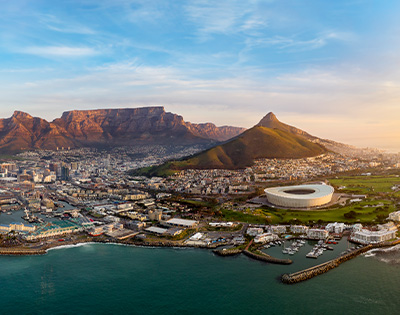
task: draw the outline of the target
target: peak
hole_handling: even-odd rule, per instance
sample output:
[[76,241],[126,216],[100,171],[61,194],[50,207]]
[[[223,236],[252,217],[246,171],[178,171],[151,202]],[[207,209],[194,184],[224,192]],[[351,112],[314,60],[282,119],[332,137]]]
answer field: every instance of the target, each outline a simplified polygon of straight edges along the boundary
[[263,119],[272,121],[273,120],[278,120],[276,116],[273,112],[269,112]]
[[269,128],[273,127],[272,125],[276,123],[279,123],[279,121],[275,115],[274,113],[270,112],[265,116],[263,117],[257,125],[260,126],[269,127]]
[[12,117],[19,118],[32,118],[32,116],[25,112],[20,111],[16,110],[15,110],[12,116]]

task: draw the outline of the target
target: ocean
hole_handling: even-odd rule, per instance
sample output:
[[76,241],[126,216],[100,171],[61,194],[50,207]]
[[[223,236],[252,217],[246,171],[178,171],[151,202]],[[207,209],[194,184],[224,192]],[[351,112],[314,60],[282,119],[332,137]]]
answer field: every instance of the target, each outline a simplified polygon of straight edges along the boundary
[[[298,270],[321,261],[306,259],[303,252],[293,256],[294,262],[291,266],[273,265],[253,260],[243,255],[232,257],[218,257],[208,250],[197,249],[150,248],[105,244],[87,244],[79,246],[56,248],[41,256],[26,256],[22,257],[0,256],[0,314],[307,314],[398,314],[400,310],[400,300],[398,296],[400,285],[400,249],[370,252],[345,263],[323,275],[295,285],[284,285],[278,280],[281,274]],[[339,248],[325,257],[338,254]],[[269,249],[277,255],[281,249]],[[347,246],[342,242],[341,247]]]

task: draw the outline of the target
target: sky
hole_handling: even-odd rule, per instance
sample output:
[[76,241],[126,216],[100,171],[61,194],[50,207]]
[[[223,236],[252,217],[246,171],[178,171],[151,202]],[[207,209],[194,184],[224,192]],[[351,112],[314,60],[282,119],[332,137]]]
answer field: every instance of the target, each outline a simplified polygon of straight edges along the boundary
[[339,0],[331,1],[309,0],[85,0],[0,0],[0,117],[10,117],[15,109],[52,121],[66,110],[137,107],[163,105],[167,111],[182,115],[187,122],[212,122],[219,126],[224,125],[251,127],[270,111],[274,112],[281,121],[305,130],[313,135],[363,147],[375,147],[400,153],[400,19],[400,0]]

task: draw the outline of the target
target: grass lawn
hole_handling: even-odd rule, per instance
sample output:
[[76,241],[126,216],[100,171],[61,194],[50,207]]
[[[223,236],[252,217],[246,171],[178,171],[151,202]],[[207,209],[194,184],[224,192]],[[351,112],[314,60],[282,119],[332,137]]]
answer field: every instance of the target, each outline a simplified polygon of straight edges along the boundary
[[335,179],[329,179],[330,183],[337,188],[341,186],[346,186],[345,189],[340,190],[340,192],[347,193],[345,192],[363,194],[386,193],[392,193],[391,187],[395,185],[400,185],[400,177],[393,175],[387,175],[385,176],[359,176],[343,177]]
[[[271,223],[274,224],[287,223],[297,221],[300,223],[305,223],[326,222],[371,223],[378,222],[379,218],[388,217],[388,214],[396,210],[395,206],[389,200],[368,200],[368,199],[361,202],[342,207],[332,208],[323,211],[319,210],[301,211],[265,208],[263,210],[265,214],[271,216]],[[354,218],[347,218],[343,215],[351,211],[355,212]],[[384,204],[384,207],[378,207],[378,204]],[[372,207],[363,207],[368,205]]]
[[224,209],[221,209],[222,215],[222,219],[226,221],[243,222],[257,224],[265,224],[269,223],[269,219],[264,213],[264,211],[260,210],[259,213],[261,214],[252,214],[251,212],[247,211],[246,212],[240,211],[236,211]]

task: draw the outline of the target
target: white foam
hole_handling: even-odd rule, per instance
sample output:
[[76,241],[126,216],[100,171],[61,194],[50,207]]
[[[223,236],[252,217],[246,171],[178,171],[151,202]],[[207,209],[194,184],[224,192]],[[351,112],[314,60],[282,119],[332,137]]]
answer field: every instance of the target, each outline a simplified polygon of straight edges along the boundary
[[85,242],[76,244],[68,245],[63,245],[57,246],[47,249],[47,251],[59,249],[64,249],[68,248],[81,247],[81,246],[97,244],[96,242]]

